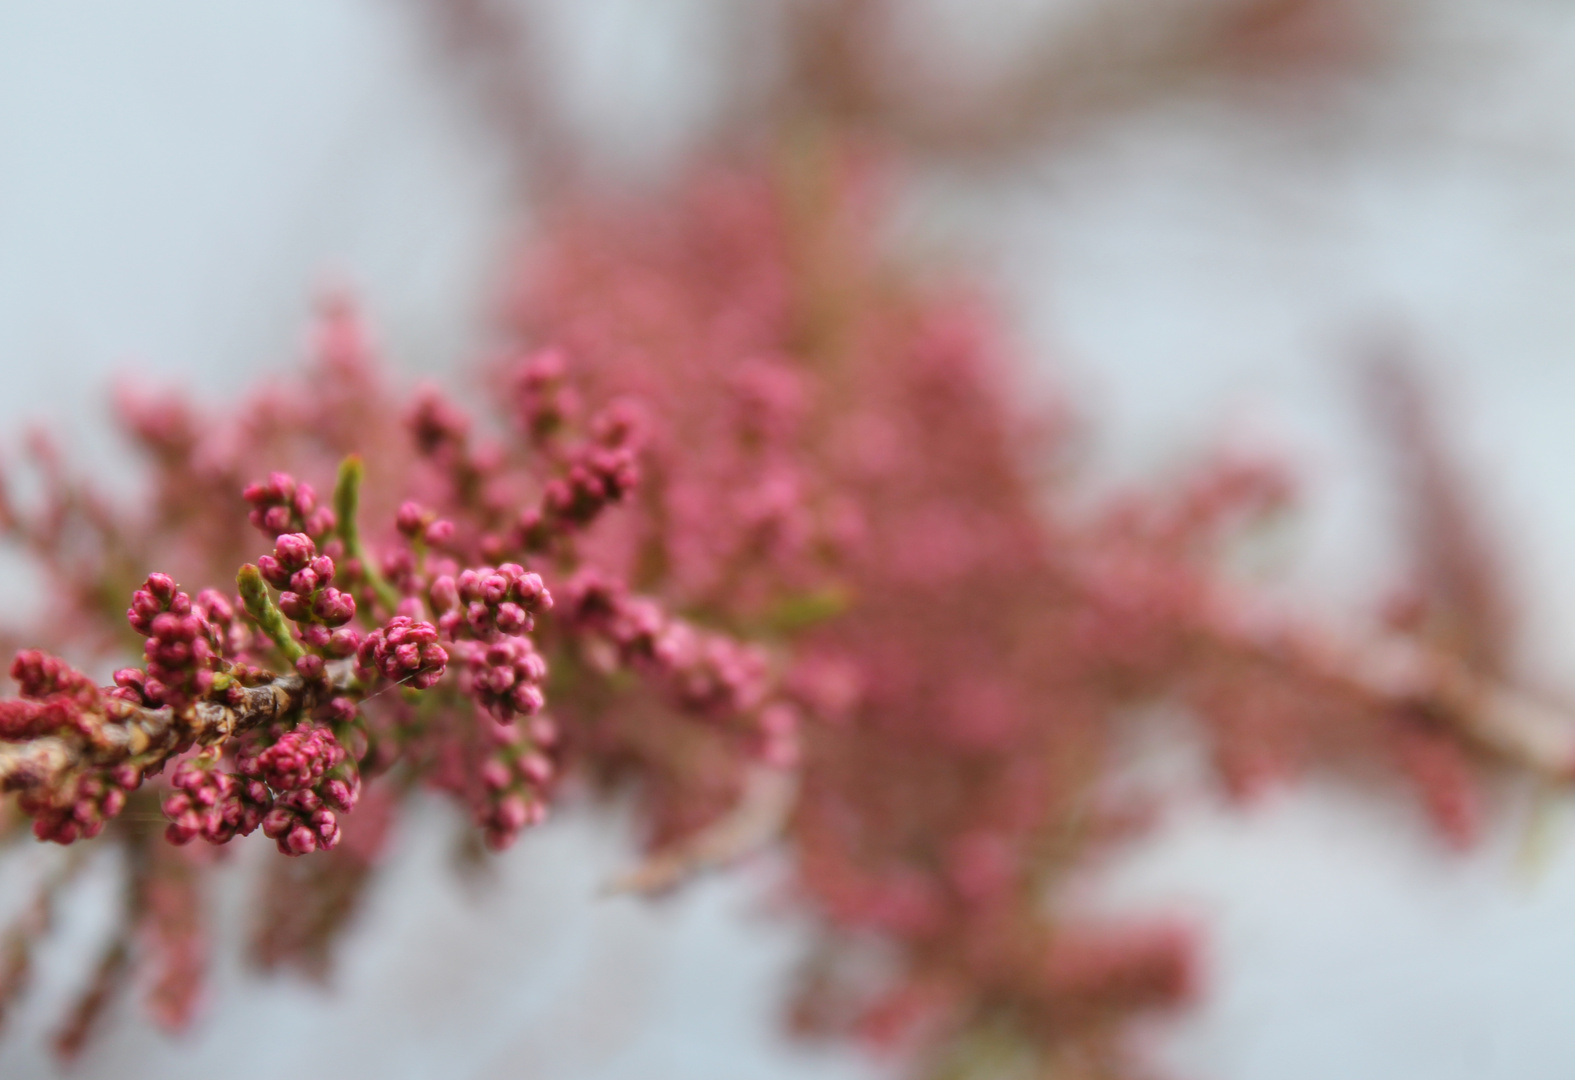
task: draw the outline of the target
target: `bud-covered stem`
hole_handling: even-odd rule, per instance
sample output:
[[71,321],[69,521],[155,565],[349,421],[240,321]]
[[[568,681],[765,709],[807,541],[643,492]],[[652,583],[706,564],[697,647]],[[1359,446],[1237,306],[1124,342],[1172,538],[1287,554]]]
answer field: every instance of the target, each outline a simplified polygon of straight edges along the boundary
[[360,489],[364,474],[364,465],[359,455],[351,454],[340,463],[334,494],[334,503],[338,526],[338,534],[344,545],[346,556],[355,560],[378,601],[391,613],[397,609],[401,598],[396,590],[384,579],[362,544],[358,526],[358,516]]
[[[308,706],[313,695],[322,696],[323,690],[295,674],[280,675],[261,685],[235,688],[236,704],[203,699],[179,714],[169,707],[151,708],[120,700],[113,701],[111,720],[96,731],[91,742],[59,736],[46,736],[23,742],[0,743],[0,791],[18,791],[51,786],[67,773],[81,769],[109,767],[173,749],[178,741],[204,746],[298,712]],[[346,690],[355,681],[351,664],[342,662],[328,665],[325,674],[330,692]]]
[[266,585],[257,566],[248,562],[240,568],[236,579],[241,597],[247,611],[276,645],[287,660],[293,663],[305,655],[305,650],[295,639],[285,618],[270,598]]

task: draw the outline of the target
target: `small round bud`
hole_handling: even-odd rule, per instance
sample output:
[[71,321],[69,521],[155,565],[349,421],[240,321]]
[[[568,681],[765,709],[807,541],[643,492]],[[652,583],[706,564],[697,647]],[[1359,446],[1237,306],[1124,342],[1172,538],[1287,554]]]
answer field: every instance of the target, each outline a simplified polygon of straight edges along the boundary
[[447,575],[443,575],[436,578],[432,583],[429,590],[429,599],[434,610],[438,612],[447,612],[457,607],[459,603],[459,593],[454,577]]
[[395,521],[398,531],[412,539],[421,533],[428,516],[420,505],[412,501],[407,501],[400,506],[397,512]]

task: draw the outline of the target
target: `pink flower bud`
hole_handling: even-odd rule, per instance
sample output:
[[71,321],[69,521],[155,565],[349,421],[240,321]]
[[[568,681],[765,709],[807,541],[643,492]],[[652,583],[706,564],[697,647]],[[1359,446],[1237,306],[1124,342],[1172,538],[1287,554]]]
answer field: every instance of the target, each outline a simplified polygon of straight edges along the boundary
[[439,519],[428,526],[425,532],[425,540],[427,544],[435,548],[444,548],[453,541],[456,531],[456,526],[451,520]]
[[526,715],[532,715],[544,707],[545,701],[544,694],[538,686],[526,683],[522,683],[514,687],[510,695],[510,700],[516,710]]
[[355,616],[356,608],[355,601],[349,593],[332,588],[327,588],[319,592],[311,607],[315,615],[329,626],[336,627],[348,622]]
[[551,761],[543,755],[538,753],[527,753],[519,757],[517,765],[522,775],[536,785],[543,785],[550,781],[554,772]]
[[263,555],[257,561],[257,566],[262,577],[271,585],[281,590],[289,587],[291,576],[277,559],[270,555]]
[[288,533],[277,538],[274,555],[284,569],[292,573],[306,567],[317,554],[316,544],[311,537],[303,533]]
[[327,781],[322,785],[322,796],[326,804],[347,812],[353,809],[356,801],[356,790],[346,780],[334,778]]
[[496,812],[495,819],[499,826],[503,829],[516,832],[525,825],[528,817],[528,810],[526,802],[521,796],[511,795],[503,800],[499,805]]
[[500,574],[493,573],[485,576],[480,582],[478,588],[481,600],[489,607],[497,605],[503,601],[508,594],[510,582],[507,578]]
[[410,678],[406,684],[413,689],[420,690],[429,689],[441,680],[443,672],[439,669],[429,669],[419,672]]
[[395,614],[405,617],[414,621],[422,621],[425,616],[424,608],[419,598],[415,596],[406,596],[400,600],[395,610]]
[[213,589],[205,589],[198,594],[197,604],[209,622],[228,624],[235,620],[235,607],[223,593]]
[[331,721],[341,723],[347,723],[355,718],[358,712],[358,707],[355,701],[350,698],[342,696],[336,696],[324,707],[326,718]]
[[484,763],[480,770],[480,778],[485,785],[494,790],[500,790],[508,786],[512,779],[509,769],[504,763],[492,757]]
[[354,629],[347,626],[333,631],[327,642],[323,647],[329,656],[336,658],[345,658],[356,654],[360,641],[360,634]]
[[513,602],[505,602],[499,605],[495,618],[495,625],[500,632],[507,634],[515,634],[525,632],[532,628],[532,622],[525,609]]
[[269,810],[264,817],[261,826],[265,835],[272,839],[278,839],[284,836],[290,829],[294,827],[297,819],[288,807],[276,805],[273,809]]
[[337,526],[337,516],[331,508],[321,506],[304,521],[304,531],[315,537],[322,537],[332,532]]
[[172,578],[162,573],[152,573],[147,578],[144,587],[151,594],[161,603],[167,605],[173,600],[176,590],[176,585]]
[[454,578],[446,574],[435,579],[432,583],[429,590],[429,599],[434,610],[440,612],[447,612],[458,606],[459,600],[459,594]]
[[396,528],[405,536],[413,538],[420,533],[427,517],[426,513],[420,505],[412,501],[407,501],[400,506],[396,514]]

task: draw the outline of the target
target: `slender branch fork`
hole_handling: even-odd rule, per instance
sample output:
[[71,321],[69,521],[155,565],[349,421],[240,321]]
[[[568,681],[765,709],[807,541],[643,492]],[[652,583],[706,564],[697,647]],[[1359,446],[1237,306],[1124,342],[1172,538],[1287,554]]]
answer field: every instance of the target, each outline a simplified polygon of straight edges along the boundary
[[1303,673],[1344,695],[1385,708],[1417,708],[1487,754],[1559,783],[1575,779],[1575,714],[1570,709],[1521,691],[1472,670],[1457,658],[1400,635],[1375,636],[1351,642],[1269,617],[1242,616],[1243,608],[1234,602],[1205,617],[1205,631],[1220,648],[1265,665]]

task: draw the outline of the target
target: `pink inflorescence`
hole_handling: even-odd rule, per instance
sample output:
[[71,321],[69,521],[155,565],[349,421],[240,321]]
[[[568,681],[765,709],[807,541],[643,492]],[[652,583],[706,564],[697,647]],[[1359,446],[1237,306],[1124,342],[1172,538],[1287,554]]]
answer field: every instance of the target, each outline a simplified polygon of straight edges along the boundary
[[318,785],[326,771],[344,760],[345,752],[326,728],[303,728],[287,732],[255,757],[260,776],[270,787],[281,791]]
[[180,763],[170,780],[172,791],[164,800],[163,811],[170,820],[165,836],[180,845],[199,837],[213,844],[224,844],[237,835],[247,835],[261,827],[284,854],[297,855],[334,848],[339,836],[338,814],[353,809],[360,795],[359,772],[344,748],[327,727],[308,726],[249,735],[236,751],[234,772],[218,769],[215,757],[208,755]]
[[[453,521],[439,518],[415,501],[407,501],[400,506],[394,522],[398,531],[411,541],[420,541],[431,547],[441,550],[454,539],[456,527]],[[406,569],[401,565],[395,565],[393,577]],[[396,557],[404,553],[391,552],[389,557]]]
[[463,455],[469,435],[470,422],[468,416],[450,401],[435,387],[429,385],[418,388],[414,402],[407,413],[406,423],[421,454],[441,460],[451,460]]
[[[93,742],[99,738],[107,721],[108,696],[63,660],[38,650],[23,650],[14,659],[10,672],[20,685],[23,699],[0,702],[0,740],[22,741],[48,735]],[[109,770],[90,770],[58,776],[51,783],[22,790],[17,804],[33,821],[33,831],[39,839],[68,845],[78,839],[95,837],[124,808],[127,792],[139,786],[141,771],[125,764]]]
[[20,684],[22,699],[0,701],[0,740],[18,741],[70,729],[86,734],[90,732],[100,711],[99,690],[87,677],[59,658],[35,649],[18,652],[10,669],[11,676]]
[[[336,571],[334,560],[326,554],[319,554],[312,538],[304,533],[292,533],[278,537],[273,555],[260,557],[257,568],[267,582],[280,590],[279,607],[285,617],[303,625],[303,637],[308,645],[325,649],[333,656],[347,656],[353,653],[358,642],[352,629],[335,634],[329,632],[343,626],[356,616],[356,604],[350,593],[331,587]],[[307,632],[309,626],[318,626],[317,632]]]
[[149,574],[143,586],[134,592],[132,605],[126,614],[133,629],[148,638],[144,648],[148,674],[140,690],[149,701],[181,709],[206,695],[212,687],[215,664],[220,654],[212,628],[185,592],[179,590],[168,574]]
[[573,577],[565,588],[567,598],[562,616],[567,625],[605,636],[616,648],[621,660],[660,684],[682,707],[702,713],[732,714],[750,711],[762,705],[769,687],[769,671],[763,651],[720,633],[703,630],[684,620],[669,615],[650,599],[629,596],[622,584],[589,569]]
[[534,627],[534,614],[551,609],[553,601],[540,576],[514,563],[505,563],[495,569],[486,566],[462,571],[457,578],[443,574],[432,583],[428,595],[434,609],[440,613],[438,625],[445,639],[454,640],[465,637],[488,640],[496,637],[529,633]]
[[225,659],[233,659],[245,655],[255,638],[250,627],[237,616],[239,602],[212,588],[199,591],[194,602],[194,608],[207,622],[211,639],[216,643],[220,655]]
[[567,364],[563,352],[552,347],[528,353],[513,364],[509,378],[514,397],[515,412],[531,440],[538,445],[545,444],[579,413],[578,394],[566,384]]
[[474,804],[475,819],[484,831],[484,839],[492,850],[501,850],[511,845],[523,829],[540,824],[546,818],[549,789],[557,770],[549,754],[558,741],[557,727],[546,717],[536,716],[523,727],[510,721],[483,722],[482,729],[487,745],[478,773],[481,789]]
[[449,657],[443,646],[438,643],[438,630],[430,623],[400,615],[392,618],[386,626],[373,631],[361,642],[357,655],[359,670],[369,673],[379,673],[387,679],[417,689],[428,689],[443,677]]
[[[623,502],[639,481],[638,455],[641,441],[638,411],[630,402],[619,402],[597,413],[591,424],[591,438],[566,452],[557,452],[554,459],[559,463],[559,474],[546,482],[540,504],[521,511],[514,527],[515,546],[531,552],[548,552],[561,537],[586,529],[610,506]],[[571,399],[568,390],[549,399],[560,404],[550,406],[526,393],[525,398],[536,402],[544,412],[522,405],[522,420],[532,432],[555,431],[565,415],[561,402]],[[527,361],[515,379],[522,385],[536,385],[534,374],[543,358]],[[562,354],[551,352],[554,372],[561,366]]]
[[243,497],[253,506],[248,516],[252,525],[271,538],[287,533],[302,533],[321,539],[331,532],[337,523],[334,512],[330,507],[318,505],[316,493],[310,484],[298,482],[288,473],[274,472],[266,482],[253,483],[244,488]]
[[67,781],[61,788],[48,792],[24,792],[17,803],[25,814],[33,818],[33,832],[38,839],[65,844],[97,836],[109,820],[119,814],[125,805],[127,794],[141,783],[140,773],[133,767],[123,766],[106,772],[81,774]]
[[243,776],[266,785],[274,794],[272,805],[260,820],[262,828],[284,854],[297,855],[334,848],[341,833],[337,814],[351,811],[360,797],[361,784],[358,770],[346,750],[327,727],[308,726],[275,733],[272,739],[253,739],[237,755],[237,771]]
[[521,636],[501,636],[485,642],[461,641],[453,645],[464,665],[460,685],[487,712],[500,721],[509,721],[517,714],[531,717],[541,710],[545,702],[542,686],[547,673],[547,664],[528,638]]
[[266,784],[254,778],[237,775],[214,767],[213,761],[185,760],[175,770],[169,781],[172,791],[163,801],[162,810],[170,822],[164,835],[172,843],[185,844],[199,837],[211,844],[224,844],[237,835],[248,835],[257,829],[272,806],[273,797]]
[[563,477],[549,481],[544,494],[544,508],[558,520],[582,526],[594,520],[608,505],[621,501],[636,485],[638,474],[634,452],[628,445],[593,443],[575,452]]

